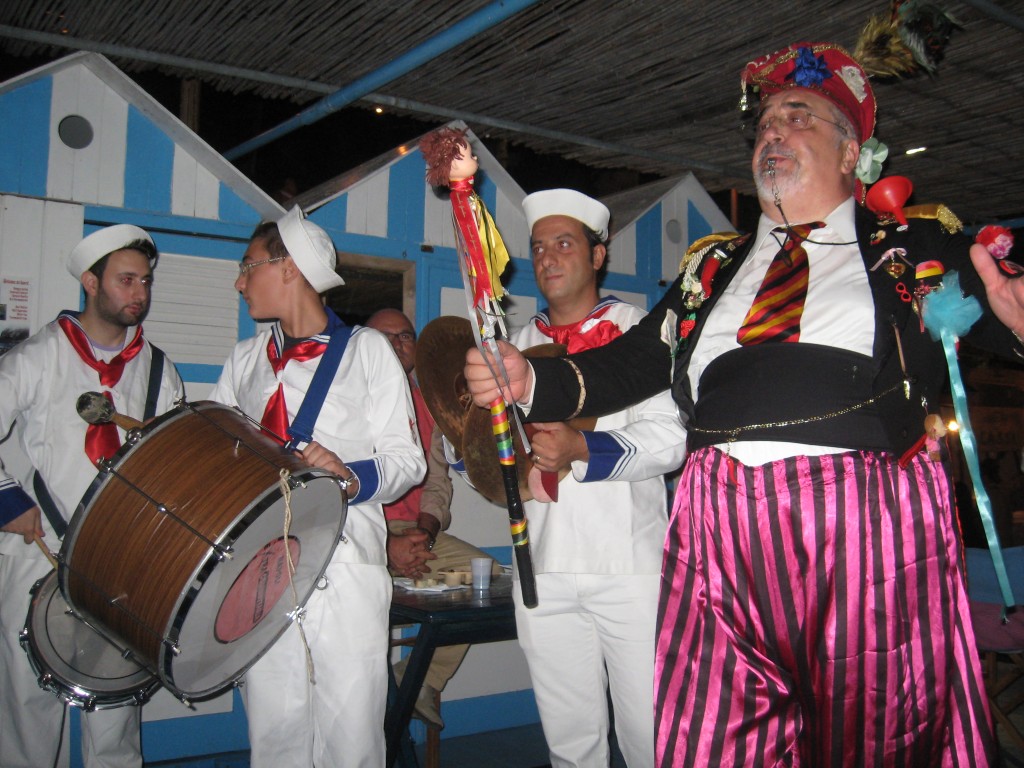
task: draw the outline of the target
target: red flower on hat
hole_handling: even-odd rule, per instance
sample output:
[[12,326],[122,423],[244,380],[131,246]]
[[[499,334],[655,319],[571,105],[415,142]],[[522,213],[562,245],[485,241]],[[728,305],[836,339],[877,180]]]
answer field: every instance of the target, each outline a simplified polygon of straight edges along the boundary
[[816,57],[811,49],[807,47],[799,47],[794,70],[786,76],[786,80],[793,80],[798,87],[811,87],[820,85],[825,80],[833,76],[828,67],[824,55]]

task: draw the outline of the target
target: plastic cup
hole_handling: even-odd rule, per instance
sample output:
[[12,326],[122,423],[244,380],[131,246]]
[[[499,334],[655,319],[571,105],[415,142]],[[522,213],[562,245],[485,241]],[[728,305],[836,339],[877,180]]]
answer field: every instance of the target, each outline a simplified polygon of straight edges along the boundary
[[472,580],[473,589],[481,590],[488,589],[490,585],[492,562],[491,558],[471,558]]

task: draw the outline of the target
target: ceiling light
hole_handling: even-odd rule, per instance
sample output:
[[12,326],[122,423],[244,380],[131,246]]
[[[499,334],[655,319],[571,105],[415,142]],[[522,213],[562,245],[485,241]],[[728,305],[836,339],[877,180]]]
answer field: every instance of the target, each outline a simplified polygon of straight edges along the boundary
[[927,147],[923,146],[912,148],[905,151],[905,155],[911,155],[921,153],[926,151]]
[[377,106],[374,110],[376,114],[382,114],[383,112],[383,108],[379,106]]

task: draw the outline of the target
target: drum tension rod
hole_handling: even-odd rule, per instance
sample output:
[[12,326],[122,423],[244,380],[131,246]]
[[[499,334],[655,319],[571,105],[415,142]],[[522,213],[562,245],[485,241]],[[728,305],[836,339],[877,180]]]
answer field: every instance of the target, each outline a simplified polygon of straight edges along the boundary
[[[187,407],[195,414],[204,419],[214,428],[224,433],[234,444],[234,451],[238,451],[242,447],[262,462],[276,470],[281,468],[279,464],[257,451],[254,446],[244,441],[242,437],[229,431],[201,411],[190,406]],[[288,442],[285,438],[269,430],[236,405],[231,408],[260,431],[269,434],[283,442]],[[300,486],[305,487],[305,483],[290,477],[288,481],[293,488]]]
[[[133,611],[121,604],[121,600],[128,595],[112,596],[108,593],[86,574],[70,565],[66,565],[69,573],[69,590],[72,577],[101,598],[110,607],[117,610],[144,631],[162,643],[174,649],[178,646],[164,636],[162,632],[152,627]],[[76,613],[75,616],[117,648],[123,647],[104,631],[102,621],[89,622],[86,616]],[[125,642],[124,653],[131,653]],[[120,635],[114,633],[115,637],[123,640]]]
[[211,540],[187,522],[175,514],[164,504],[155,499],[114,469],[114,463],[106,459],[101,459],[97,463],[101,470],[112,475],[144,498],[160,512],[204,542],[214,551],[220,560],[232,560],[234,551],[229,547],[225,547]]

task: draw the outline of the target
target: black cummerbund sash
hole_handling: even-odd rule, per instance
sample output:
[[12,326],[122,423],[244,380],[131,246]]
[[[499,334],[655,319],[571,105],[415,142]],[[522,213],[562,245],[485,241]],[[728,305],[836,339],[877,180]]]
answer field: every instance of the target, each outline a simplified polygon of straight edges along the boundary
[[[874,362],[866,356],[827,346],[801,343],[766,343],[731,350],[713,361],[701,375],[693,419],[688,426],[688,444],[691,449],[738,440],[777,441],[832,446],[861,450],[888,450],[890,444],[873,398],[872,384],[875,374]],[[903,397],[901,389],[885,393],[883,397]]]

